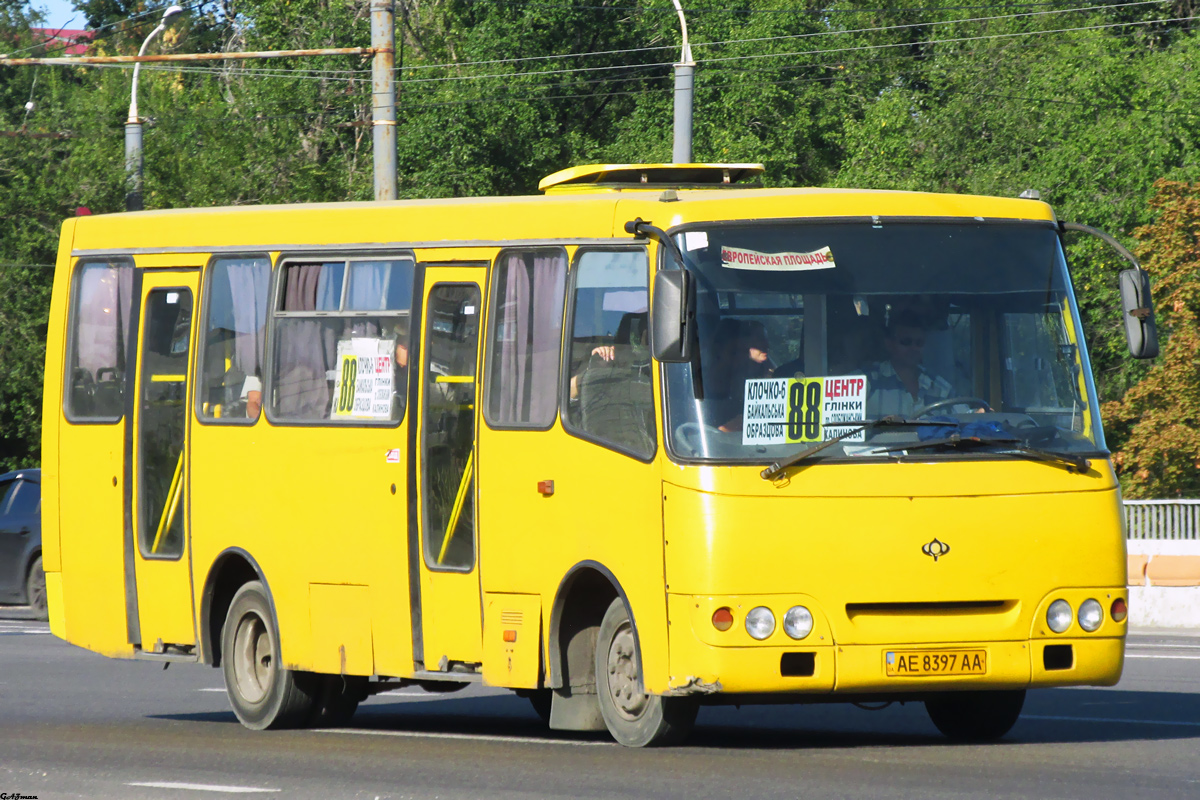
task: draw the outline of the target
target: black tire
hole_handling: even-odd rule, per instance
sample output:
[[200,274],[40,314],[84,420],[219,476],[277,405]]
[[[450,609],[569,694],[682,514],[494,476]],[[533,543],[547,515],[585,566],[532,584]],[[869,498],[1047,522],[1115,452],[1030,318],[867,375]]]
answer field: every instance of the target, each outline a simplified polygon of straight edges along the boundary
[[550,719],[553,699],[553,690],[549,689],[527,689],[523,690],[516,690],[516,694],[520,697],[528,699],[534,711],[543,722],[548,724]]
[[308,725],[324,728],[344,726],[349,723],[361,701],[367,697],[367,682],[365,678],[358,676],[326,675],[310,675],[309,678],[316,681],[317,691]]
[[222,665],[228,697],[235,713],[244,726],[256,730],[298,727],[307,723],[315,705],[317,682],[313,675],[284,668],[281,661],[278,631],[264,587],[259,581],[252,581],[243,585],[233,597],[222,633]]
[[999,739],[1009,732],[1019,718],[1026,694],[1024,690],[1010,691],[990,691],[947,693],[925,701],[926,710],[934,724],[944,735],[953,740],[967,742],[984,742]]
[[48,620],[48,612],[45,574],[42,559],[39,555],[31,565],[27,576],[26,587],[28,604],[37,619]]
[[692,698],[671,698],[640,693],[641,671],[636,638],[628,611],[622,599],[618,597],[612,601],[604,616],[598,633],[595,654],[596,688],[601,712],[609,732],[618,743],[631,747],[661,746],[679,743],[691,732],[698,710],[698,703]]

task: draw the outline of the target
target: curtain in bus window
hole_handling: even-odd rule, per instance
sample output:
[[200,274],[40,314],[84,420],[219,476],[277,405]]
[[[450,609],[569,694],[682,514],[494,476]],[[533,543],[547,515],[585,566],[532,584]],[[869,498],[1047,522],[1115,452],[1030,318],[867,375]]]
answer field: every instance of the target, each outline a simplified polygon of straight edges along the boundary
[[203,360],[197,404],[199,414],[205,419],[244,420],[248,417],[257,418],[257,399],[261,397],[263,355],[271,262],[265,258],[216,259],[212,266],[204,321]]
[[[285,416],[318,419],[328,417],[330,408],[330,392],[327,373],[333,364],[337,333],[319,319],[283,319],[279,325],[279,355],[276,366],[278,378],[274,389],[277,411]],[[338,310],[345,265],[339,263],[287,265],[283,311]]]
[[234,350],[234,364],[243,374],[261,376],[268,291],[270,272],[269,264],[264,258],[227,264],[227,271],[231,294],[234,329],[237,333]]
[[73,352],[67,401],[70,412],[76,418],[114,418],[122,415],[125,380],[125,358],[131,321],[133,272],[131,264],[90,263],[82,266],[77,275],[73,346]]
[[493,380],[490,407],[492,421],[498,424],[529,424],[541,427],[552,423],[557,407],[557,387],[566,268],[565,254],[560,251],[546,253],[510,253],[501,264],[500,296],[497,300],[498,317],[495,327],[496,340],[493,347],[498,349],[497,375]]

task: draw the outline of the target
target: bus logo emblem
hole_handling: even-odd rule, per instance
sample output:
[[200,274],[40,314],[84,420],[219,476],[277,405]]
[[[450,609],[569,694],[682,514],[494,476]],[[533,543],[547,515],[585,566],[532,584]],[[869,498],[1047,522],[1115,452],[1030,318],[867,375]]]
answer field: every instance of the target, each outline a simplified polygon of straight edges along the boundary
[[935,563],[940,557],[950,553],[950,546],[935,538],[930,542],[922,546],[922,552],[927,555],[932,557]]

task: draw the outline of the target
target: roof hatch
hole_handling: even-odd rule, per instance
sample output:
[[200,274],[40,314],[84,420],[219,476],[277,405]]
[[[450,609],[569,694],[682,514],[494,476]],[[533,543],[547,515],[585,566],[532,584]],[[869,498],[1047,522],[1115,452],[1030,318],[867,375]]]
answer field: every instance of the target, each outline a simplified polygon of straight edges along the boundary
[[579,192],[602,190],[623,190],[677,188],[718,188],[731,186],[739,181],[758,177],[766,169],[760,164],[622,164],[582,165],[559,171],[542,179],[538,188],[548,193]]

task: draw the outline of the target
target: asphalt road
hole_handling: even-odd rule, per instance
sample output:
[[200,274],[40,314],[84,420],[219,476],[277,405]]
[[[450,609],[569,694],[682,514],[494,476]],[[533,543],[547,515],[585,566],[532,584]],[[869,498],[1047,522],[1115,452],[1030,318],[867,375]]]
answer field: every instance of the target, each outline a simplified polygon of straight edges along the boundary
[[1046,690],[1030,693],[1022,719],[1002,743],[982,746],[950,745],[933,728],[920,704],[894,705],[875,712],[842,705],[702,709],[694,735],[683,748],[627,750],[600,736],[548,732],[524,701],[506,692],[478,688],[451,695],[429,695],[411,688],[367,700],[348,729],[254,733],[241,727],[228,707],[219,671],[206,667],[109,660],[58,641],[39,621],[0,619],[0,797],[165,799],[246,798],[594,798],[599,797],[700,798],[1119,798],[1200,798],[1200,637],[1132,634],[1124,679],[1115,688]]

